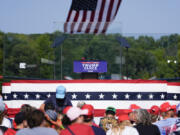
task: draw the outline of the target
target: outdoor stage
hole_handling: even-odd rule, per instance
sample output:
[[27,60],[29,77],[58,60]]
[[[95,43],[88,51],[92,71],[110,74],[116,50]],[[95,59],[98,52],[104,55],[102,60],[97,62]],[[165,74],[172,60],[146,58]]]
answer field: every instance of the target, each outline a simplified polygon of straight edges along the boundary
[[153,105],[159,105],[168,100],[172,104],[178,104],[180,100],[180,83],[169,83],[165,81],[143,80],[57,80],[53,81],[43,80],[13,80],[9,83],[4,83],[2,90],[4,102],[8,105],[8,114],[13,117],[16,112],[18,112],[22,104],[29,104],[38,108],[46,99],[55,93],[57,86],[62,85],[66,87],[67,91],[67,95],[72,101],[73,105],[76,105],[79,101],[83,101],[88,104],[92,104],[95,109],[95,116],[100,117],[104,115],[105,109],[109,106],[114,106],[117,110],[117,115],[121,113],[125,113],[128,108],[129,108],[130,104],[137,104],[143,108],[148,109]]

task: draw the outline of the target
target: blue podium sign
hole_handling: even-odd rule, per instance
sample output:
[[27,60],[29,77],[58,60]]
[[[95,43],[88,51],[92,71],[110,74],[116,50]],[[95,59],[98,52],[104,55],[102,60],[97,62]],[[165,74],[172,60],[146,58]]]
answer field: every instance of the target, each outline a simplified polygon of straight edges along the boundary
[[107,62],[105,61],[74,61],[74,72],[79,73],[91,72],[92,73],[102,73],[107,72]]

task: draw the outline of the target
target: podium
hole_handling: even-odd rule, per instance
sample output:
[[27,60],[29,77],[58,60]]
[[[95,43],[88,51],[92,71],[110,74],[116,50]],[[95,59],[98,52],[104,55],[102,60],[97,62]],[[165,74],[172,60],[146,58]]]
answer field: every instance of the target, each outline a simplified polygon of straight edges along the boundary
[[97,79],[99,78],[99,74],[102,73],[108,72],[107,71],[107,62],[105,61],[96,61],[90,60],[92,61],[88,61],[84,60],[86,61],[74,61],[73,66],[74,64],[74,72],[76,73],[80,73],[81,80],[82,79]]

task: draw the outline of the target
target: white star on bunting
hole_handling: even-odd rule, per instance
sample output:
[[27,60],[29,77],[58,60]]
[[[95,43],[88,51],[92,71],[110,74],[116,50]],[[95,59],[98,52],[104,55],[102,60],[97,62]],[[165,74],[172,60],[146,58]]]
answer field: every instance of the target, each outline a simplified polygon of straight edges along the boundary
[[104,95],[102,93],[99,95],[99,99],[104,99]]
[[166,97],[164,96],[166,95],[162,94],[160,95],[161,99],[164,99]]
[[153,99],[154,95],[152,94],[150,94],[149,97],[149,99]]
[[128,94],[126,94],[125,97],[125,99],[129,99],[130,95]]
[[177,95],[176,94],[172,97],[175,99],[177,99]]
[[90,99],[91,95],[87,93],[86,96],[85,94],[86,99]]
[[18,95],[15,93],[13,94],[13,98],[15,98],[16,99]]
[[141,99],[142,95],[140,94],[138,94],[137,97],[139,99]]
[[72,99],[76,99],[77,97],[78,96],[74,93],[72,96],[71,94],[72,98]]
[[51,96],[50,92],[47,96],[49,99]]
[[117,99],[117,96],[119,96],[114,93],[113,96],[112,94],[113,99]]
[[40,95],[38,94],[36,94],[36,99],[39,99],[40,97]]
[[6,95],[5,94],[4,99],[7,99],[8,96]]
[[29,95],[26,93],[24,96],[25,99],[28,99]]

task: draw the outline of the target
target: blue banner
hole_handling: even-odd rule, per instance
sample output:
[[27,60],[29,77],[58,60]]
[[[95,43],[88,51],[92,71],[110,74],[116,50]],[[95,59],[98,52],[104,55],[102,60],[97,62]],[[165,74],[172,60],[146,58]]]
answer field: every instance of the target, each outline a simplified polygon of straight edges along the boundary
[[74,61],[74,72],[79,73],[85,72],[98,73],[102,73],[107,72],[107,62],[105,61]]

